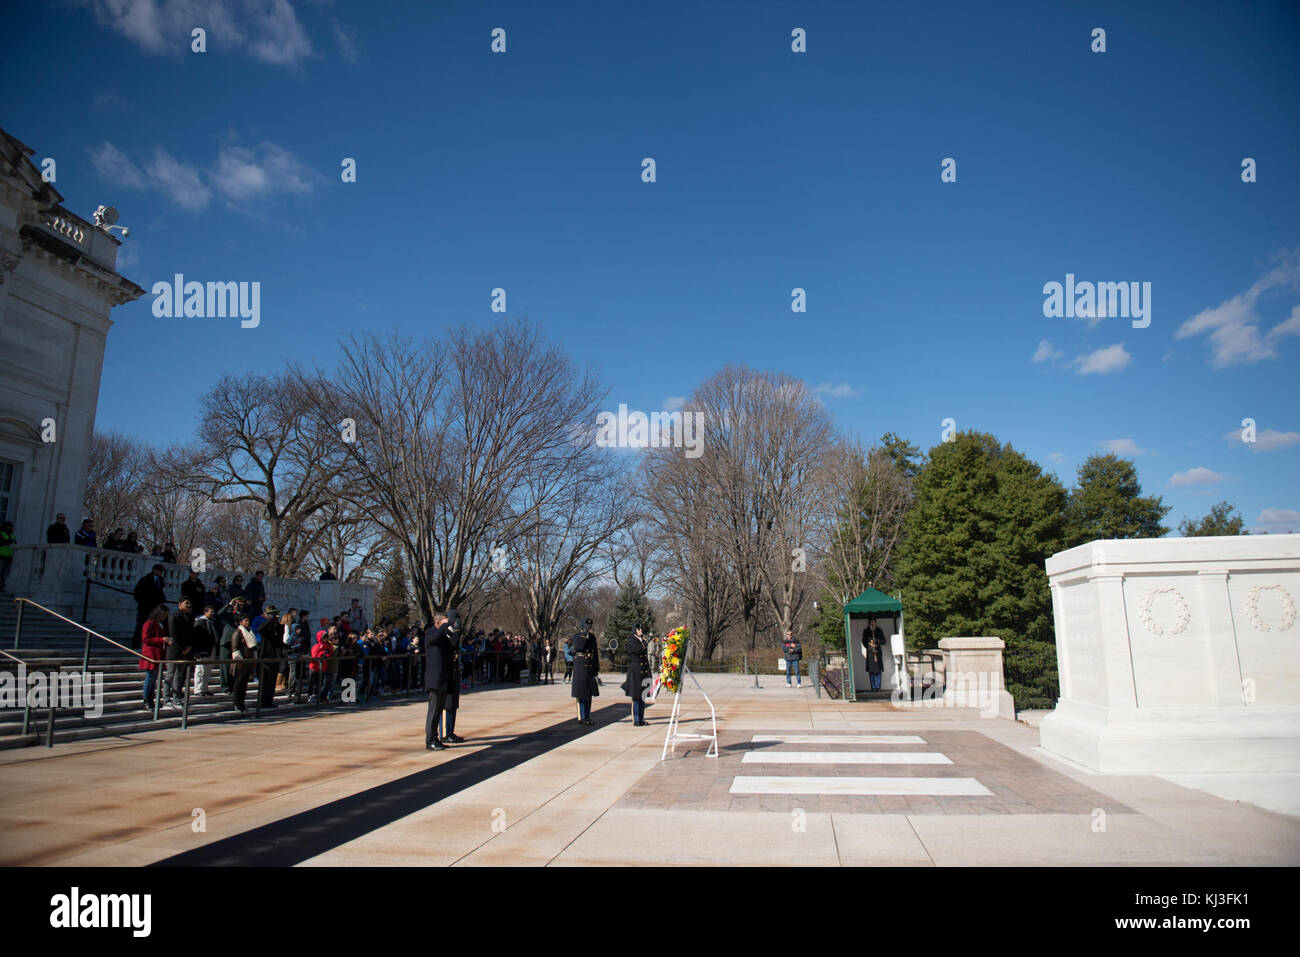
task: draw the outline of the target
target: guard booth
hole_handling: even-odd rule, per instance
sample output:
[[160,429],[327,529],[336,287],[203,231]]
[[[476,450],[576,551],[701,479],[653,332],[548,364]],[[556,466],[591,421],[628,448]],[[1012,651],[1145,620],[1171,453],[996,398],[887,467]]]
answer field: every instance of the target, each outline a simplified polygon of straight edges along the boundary
[[[902,605],[901,601],[870,587],[843,606],[847,659],[852,665],[847,669],[845,695],[846,700],[855,701],[871,695],[871,687],[866,665],[866,654],[862,639],[869,617],[874,617],[886,640],[882,646],[882,661],[881,692],[892,692],[907,682],[905,676]],[[908,694],[911,689],[904,687],[904,695]]]

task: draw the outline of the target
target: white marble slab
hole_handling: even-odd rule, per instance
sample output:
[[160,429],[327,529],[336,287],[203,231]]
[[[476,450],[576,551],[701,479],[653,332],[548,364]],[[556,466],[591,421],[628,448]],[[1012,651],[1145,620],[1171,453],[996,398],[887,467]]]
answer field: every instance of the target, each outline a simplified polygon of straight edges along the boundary
[[904,745],[925,744],[924,738],[914,735],[868,735],[862,734],[852,735],[830,734],[756,734],[750,739],[754,742],[793,744],[895,744]]
[[783,776],[736,776],[729,790],[733,794],[799,794],[816,795],[993,796],[989,790],[973,778],[903,777],[808,777]]
[[953,762],[942,753],[934,752],[805,752],[758,751],[745,753],[741,763],[776,764],[905,764],[928,765],[949,765]]

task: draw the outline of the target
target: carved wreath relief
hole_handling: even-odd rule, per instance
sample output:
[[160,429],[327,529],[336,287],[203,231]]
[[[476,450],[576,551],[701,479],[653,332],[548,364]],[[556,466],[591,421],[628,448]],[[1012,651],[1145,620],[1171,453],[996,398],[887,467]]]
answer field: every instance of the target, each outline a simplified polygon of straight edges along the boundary
[[[1176,587],[1169,586],[1150,589],[1144,594],[1140,604],[1139,619],[1148,632],[1156,636],[1171,636],[1184,632],[1190,620],[1190,611],[1186,600]],[[1152,612],[1152,606],[1156,598],[1163,594],[1169,594],[1174,598],[1175,611],[1173,624],[1168,627],[1156,622]]]
[[1261,617],[1258,605],[1261,594],[1268,591],[1276,591],[1280,597],[1282,609],[1281,619],[1276,628],[1280,632],[1290,630],[1296,619],[1296,606],[1290,594],[1284,586],[1277,584],[1257,585],[1249,589],[1245,603],[1245,615],[1257,631],[1266,632],[1271,630],[1270,624]]

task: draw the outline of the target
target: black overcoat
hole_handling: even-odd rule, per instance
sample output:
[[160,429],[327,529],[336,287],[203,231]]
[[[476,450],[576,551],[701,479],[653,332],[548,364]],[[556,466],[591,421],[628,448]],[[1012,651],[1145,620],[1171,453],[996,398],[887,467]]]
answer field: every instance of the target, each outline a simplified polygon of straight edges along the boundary
[[440,691],[450,695],[444,706],[450,710],[458,707],[460,683],[457,650],[453,639],[450,635],[447,623],[435,629],[425,633],[421,641],[421,647],[425,656],[424,687],[426,691]]
[[599,696],[598,674],[600,669],[597,640],[592,632],[577,634],[571,639],[574,661],[571,683],[571,696],[575,698],[587,698]]
[[644,700],[649,693],[650,681],[652,675],[648,656],[646,639],[632,635],[628,640],[628,651],[629,657],[627,673],[623,688],[628,697],[637,700]]

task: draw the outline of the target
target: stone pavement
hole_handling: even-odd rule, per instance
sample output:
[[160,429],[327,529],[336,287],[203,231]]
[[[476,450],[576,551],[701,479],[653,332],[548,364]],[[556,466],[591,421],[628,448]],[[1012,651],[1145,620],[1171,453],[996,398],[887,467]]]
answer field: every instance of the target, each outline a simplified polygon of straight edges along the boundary
[[[1041,753],[1033,728],[966,709],[896,709],[886,703],[852,704],[816,697],[811,687],[787,689],[779,679],[705,675],[700,678],[718,708],[721,756],[708,759],[700,742],[659,761],[670,700],[651,707],[649,728],[633,728],[615,678],[596,702],[596,728],[579,728],[567,686],[492,688],[465,696],[457,731],[469,740],[445,752],[423,751],[423,703],[394,703],[237,725],[214,725],[0,753],[0,864],[121,865],[153,864],[451,865],[718,864],[754,865],[1181,864],[1300,864],[1300,819],[1221,798],[1159,777],[1096,775]],[[695,731],[709,712],[693,687],[687,690],[682,713]]]

